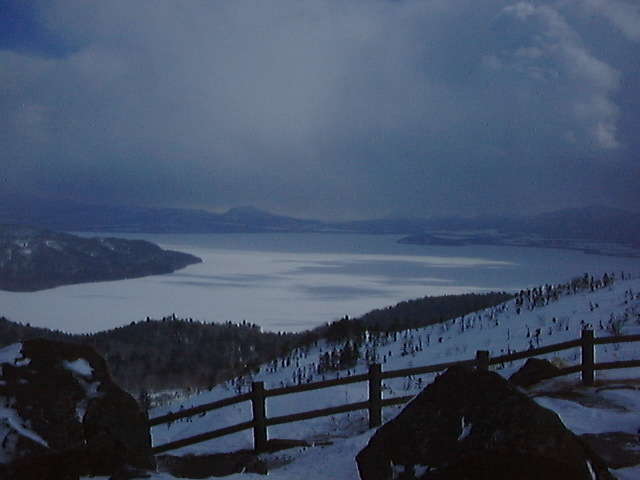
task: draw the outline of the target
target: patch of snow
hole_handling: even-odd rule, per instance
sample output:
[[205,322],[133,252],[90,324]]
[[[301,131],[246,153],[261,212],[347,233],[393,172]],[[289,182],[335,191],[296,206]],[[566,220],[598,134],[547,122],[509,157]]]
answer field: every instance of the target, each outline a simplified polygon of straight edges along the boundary
[[[49,447],[47,442],[35,432],[30,429],[28,425],[18,414],[16,410],[7,406],[1,406],[0,409],[0,436],[4,434],[3,439],[13,430],[39,444],[49,449]],[[12,452],[5,452],[5,455],[11,455]]]
[[85,392],[85,397],[81,400],[80,400],[76,406],[76,417],[80,423],[82,423],[90,400],[98,397],[102,394],[98,391],[101,384],[102,383],[98,381],[92,382],[88,382],[82,378],[76,376],[76,378],[83,388]]
[[465,417],[461,417],[461,432],[458,437],[456,441],[461,441],[465,439],[470,433],[472,429],[472,424],[470,423],[465,423]]
[[64,368],[72,372],[84,377],[91,377],[93,374],[93,369],[90,365],[88,361],[82,358],[78,358],[77,360],[71,361],[63,361]]
[[99,389],[101,382],[97,381],[91,382],[86,379],[93,377],[94,370],[86,359],[80,358],[73,361],[63,361],[64,368],[70,371],[74,377],[83,388],[86,396],[80,400],[76,405],[75,411],[76,419],[82,424],[90,400],[99,396],[100,396]]
[[[279,468],[270,471],[268,477],[281,480],[320,479],[343,480],[351,480],[358,479],[359,475],[355,458],[358,452],[364,448],[375,431],[371,430],[356,436],[337,440],[331,445],[321,447],[296,449],[293,453],[286,452],[291,456],[291,462]],[[236,474],[225,477],[226,480],[263,480],[265,475],[246,474]],[[152,477],[152,480],[165,480],[161,477]]]
[[0,349],[0,363],[4,363],[15,364],[22,356],[22,343],[15,343]]
[[594,470],[590,461],[586,461],[586,464],[590,475],[592,480],[597,480],[597,476]]
[[79,423],[83,423],[84,417],[86,413],[87,405],[88,402],[85,400],[81,400],[76,406],[75,412],[76,418],[77,419]]
[[[557,413],[565,426],[578,435],[586,433],[604,433],[616,431],[635,434],[640,424],[640,419],[638,416],[638,410],[630,411],[618,411],[605,408],[598,408],[598,406],[586,406],[571,400],[548,397],[538,397],[533,400],[540,405]],[[637,406],[640,407],[640,398],[638,398]]]
[[622,469],[610,470],[615,476],[618,480],[637,480],[640,476],[640,466],[632,466],[634,467],[620,468]]
[[22,358],[24,359],[17,360],[15,361],[15,365],[20,367],[29,365],[31,363],[31,359],[27,358]]

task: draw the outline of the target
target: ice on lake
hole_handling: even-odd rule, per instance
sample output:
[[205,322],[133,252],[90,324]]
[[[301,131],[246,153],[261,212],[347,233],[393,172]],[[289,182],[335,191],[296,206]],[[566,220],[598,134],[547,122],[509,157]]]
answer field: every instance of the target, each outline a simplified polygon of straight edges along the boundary
[[398,236],[378,235],[317,234],[130,235],[129,235],[123,237],[148,239],[168,248],[192,253],[202,258],[203,262],[171,274],[124,280],[65,286],[43,291],[23,293],[0,292],[0,314],[19,322],[77,333],[103,330],[150,318],[158,318],[173,314],[205,321],[256,323],[266,330],[300,331],[347,315],[354,316],[404,300],[423,296],[494,290],[516,290],[545,283],[561,282],[586,272],[640,271],[640,259],[598,256],[565,250],[490,246],[438,247],[398,244]]

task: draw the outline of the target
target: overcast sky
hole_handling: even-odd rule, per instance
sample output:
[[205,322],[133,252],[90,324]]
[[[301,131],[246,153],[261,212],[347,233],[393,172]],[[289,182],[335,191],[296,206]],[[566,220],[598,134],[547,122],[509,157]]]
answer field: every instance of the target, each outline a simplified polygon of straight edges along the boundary
[[640,194],[640,3],[636,0],[542,0],[538,1],[472,0],[308,0],[108,1],[100,2],[3,0],[0,4],[0,190],[103,203],[201,207],[215,209],[249,204],[281,213],[320,218],[359,218],[401,214],[416,216],[448,214],[526,213],[592,204],[604,204],[638,210]]

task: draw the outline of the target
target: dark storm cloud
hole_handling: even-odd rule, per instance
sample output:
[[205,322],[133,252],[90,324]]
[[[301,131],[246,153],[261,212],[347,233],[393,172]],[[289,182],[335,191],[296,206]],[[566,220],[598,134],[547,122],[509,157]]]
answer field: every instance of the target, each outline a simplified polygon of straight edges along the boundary
[[594,203],[634,206],[640,198],[634,179],[639,178],[638,153],[640,11],[631,0],[465,1],[297,1],[265,2],[237,0],[224,2],[119,1],[92,3],[73,1],[39,3],[34,15],[49,42],[62,38],[56,55],[45,55],[36,30],[18,49],[6,40],[0,55],[0,137],[4,188],[95,201],[221,207],[246,203],[304,216],[367,216],[401,213],[413,215],[531,211]]

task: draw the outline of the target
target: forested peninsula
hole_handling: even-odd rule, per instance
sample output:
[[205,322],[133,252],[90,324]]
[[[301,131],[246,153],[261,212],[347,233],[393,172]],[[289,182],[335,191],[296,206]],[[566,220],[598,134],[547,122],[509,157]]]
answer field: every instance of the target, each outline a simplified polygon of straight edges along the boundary
[[199,257],[185,253],[162,249],[158,245],[142,240],[129,240],[117,238],[86,238],[75,235],[20,225],[0,225],[0,289],[11,291],[35,291],[63,285],[90,282],[126,279],[168,273],[202,261]]

